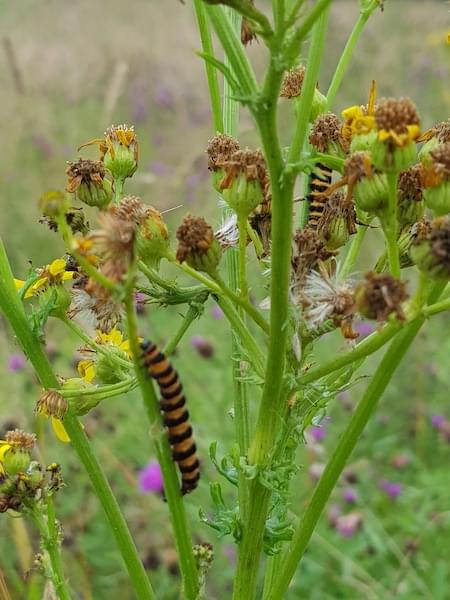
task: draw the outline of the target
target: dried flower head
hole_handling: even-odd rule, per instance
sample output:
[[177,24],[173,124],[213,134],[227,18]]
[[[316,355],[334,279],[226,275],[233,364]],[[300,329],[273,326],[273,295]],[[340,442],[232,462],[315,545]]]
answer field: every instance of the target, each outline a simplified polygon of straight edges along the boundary
[[233,153],[240,149],[239,142],[231,136],[224,134],[218,134],[209,141],[206,152],[208,156],[208,169],[211,171],[216,171],[222,168],[222,162],[229,160]]
[[222,225],[214,234],[214,236],[218,241],[222,249],[225,250],[229,248],[238,246],[239,240],[239,230],[237,224],[237,214],[233,214],[225,220]]
[[136,224],[140,224],[145,220],[152,210],[149,206],[145,205],[139,197],[135,196],[127,196],[122,199],[118,205],[111,207],[110,211],[119,219]]
[[450,278],[450,216],[444,216],[434,219],[431,223],[423,222],[422,226],[413,240],[410,252],[413,260],[417,265],[421,269],[430,276],[446,280]]
[[[447,143],[441,144],[431,151],[430,155],[432,160],[432,166],[431,170],[435,175],[435,184],[439,178],[439,184],[443,179],[450,180],[450,142]],[[428,177],[426,171],[424,175],[425,185],[428,187],[434,187]]]
[[317,269],[319,264],[327,260],[335,254],[329,251],[325,247],[324,242],[321,238],[316,230],[307,229],[298,230],[294,238],[294,252],[292,260],[292,266],[294,278],[293,287],[294,296],[298,297],[299,292],[305,281],[306,277],[310,271]]
[[133,221],[128,221],[121,218],[115,213],[115,206],[106,212],[99,214],[98,219],[101,229],[95,230],[88,235],[86,239],[92,242],[92,251],[101,259],[102,263],[109,261],[118,261],[124,263],[132,256],[135,231],[135,225]]
[[398,196],[399,200],[409,200],[419,202],[423,200],[422,185],[422,166],[417,164],[400,173],[398,181]]
[[347,151],[349,146],[348,141],[342,135],[342,124],[339,118],[333,113],[324,113],[315,120],[309,137],[309,140],[312,146],[321,152],[328,152],[339,148],[344,151]]
[[281,90],[280,96],[291,99],[300,95],[302,88],[306,71],[305,67],[302,65],[290,70],[285,74]]
[[99,161],[84,159],[80,159],[75,162],[69,162],[66,172],[68,179],[66,190],[70,193],[75,193],[79,188],[82,183],[89,184],[93,183],[101,187],[106,171],[103,162]]
[[121,306],[111,294],[102,286],[86,277],[82,277],[76,282],[71,291],[72,297],[72,303],[69,309],[68,314],[69,318],[79,321],[86,328],[92,330],[100,330],[104,332],[109,332],[121,321]]
[[36,436],[18,429],[16,429],[7,432],[5,436],[5,440],[7,444],[14,448],[28,451],[32,450],[36,441]]
[[391,314],[395,314],[398,319],[402,320],[405,318],[402,307],[402,303],[407,300],[408,296],[406,289],[406,283],[397,279],[386,273],[380,274],[370,272],[365,274],[365,281],[358,286],[355,292],[358,311],[365,317],[379,321],[386,321]]
[[222,190],[230,188],[238,176],[242,174],[248,182],[258,181],[263,189],[266,189],[268,182],[268,176],[264,156],[260,150],[251,150],[248,147],[244,150],[237,150],[231,154],[228,160],[224,160],[218,164],[224,169],[225,175],[220,184]]
[[416,107],[410,99],[406,98],[397,99],[393,98],[389,98],[380,100],[375,110],[375,120],[379,132],[378,136],[380,141],[385,141],[390,140],[396,147],[403,147],[416,139],[419,135],[420,131],[419,127],[420,119]]
[[336,325],[340,323],[344,317],[347,317],[353,314],[355,307],[355,301],[352,286],[348,283],[343,283],[339,284],[322,269],[322,274],[316,271],[312,271],[307,275],[304,287],[301,291],[301,302],[305,311],[305,317],[310,327],[315,328],[325,323],[327,320],[332,319]]
[[348,240],[349,236],[355,234],[357,230],[356,225],[356,214],[353,202],[349,202],[342,192],[334,192],[328,199],[325,205],[321,216],[317,226],[317,230],[319,234],[325,242],[328,250],[336,250],[344,245]]
[[435,133],[438,142],[442,144],[450,142],[450,118],[445,121],[438,123],[435,127]]
[[370,156],[367,152],[360,151],[353,154],[345,161],[344,168],[344,176],[354,183],[358,182],[365,178],[370,178],[373,173],[373,167]]
[[187,215],[184,219],[181,225],[177,228],[176,236],[179,242],[176,257],[179,262],[184,262],[189,254],[205,254],[211,247],[214,240],[214,233],[212,228],[203,217],[195,217],[191,215]]
[[48,417],[54,417],[60,420],[62,420],[66,414],[68,409],[68,401],[59,393],[53,389],[48,389],[43,392],[37,402],[36,407],[36,413]]

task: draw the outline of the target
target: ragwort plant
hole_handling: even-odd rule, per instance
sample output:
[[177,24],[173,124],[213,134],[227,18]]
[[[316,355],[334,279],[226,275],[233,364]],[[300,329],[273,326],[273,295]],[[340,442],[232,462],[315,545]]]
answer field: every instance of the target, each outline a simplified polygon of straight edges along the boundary
[[[99,160],[80,159],[68,165],[66,192],[50,192],[41,197],[42,221],[61,236],[67,252],[40,269],[31,268],[25,280],[14,279],[4,247],[0,245],[0,308],[38,376],[42,389],[36,404],[37,414],[50,419],[57,438],[73,446],[103,508],[138,599],[156,597],[120,510],[79,419],[105,399],[139,388],[164,482],[164,492],[178,554],[183,598],[202,598],[214,552],[208,543],[193,546],[183,495],[195,490],[205,456],[199,460],[180,379],[168,359],[209,297],[220,306],[232,329],[235,445],[220,459],[214,442],[209,453],[220,479],[210,483],[214,514],[200,510],[200,519],[223,536],[230,535],[239,548],[233,595],[234,600],[283,599],[326,503],[348,459],[387,385],[426,319],[450,308],[447,285],[450,275],[450,122],[446,121],[421,134],[418,111],[410,99],[377,99],[374,81],[366,105],[346,108],[340,117],[330,112],[359,36],[372,13],[381,7],[381,0],[360,0],[360,14],[343,52],[326,96],[316,88],[326,38],[331,0],[318,0],[310,7],[302,0],[272,0],[272,21],[250,0],[194,0],[211,99],[215,134],[207,145],[208,165],[223,211],[223,225],[216,231],[200,216],[187,215],[176,232],[178,247],[174,249],[163,216],[140,198],[126,195],[126,181],[139,168],[138,138],[132,126],[111,126],[102,137],[86,143],[99,147]],[[48,467],[49,477],[30,455],[34,436],[12,431],[0,445],[0,510],[15,515],[22,512],[33,518],[41,534],[43,551],[38,564],[60,598],[70,598],[72,586],[64,578],[59,550],[62,533],[56,521],[52,497],[62,482],[57,464]],[[351,385],[365,359],[386,345],[385,353],[341,436],[300,519],[291,515],[290,481],[298,469],[296,451],[311,423],[317,424],[336,394]],[[151,302],[186,307],[182,323],[162,350],[139,335],[135,299],[137,291]],[[44,352],[46,321],[56,317],[84,343],[76,379],[55,375]],[[369,226],[382,228],[386,248],[369,273],[349,280]],[[348,351],[320,364],[315,357],[315,341],[337,328],[348,342]],[[291,103],[296,122],[290,145],[281,146],[277,116],[280,96]],[[243,148],[238,141],[239,107],[251,113],[262,149]],[[262,81],[258,83],[245,49],[256,37],[270,54]],[[360,343],[351,325],[356,315],[379,322],[377,330]],[[253,254],[251,281],[259,279],[270,295],[256,307],[249,293],[248,256]],[[166,261],[197,282],[188,288],[166,277],[160,267]],[[412,266],[418,273],[415,292],[408,289],[401,270]],[[92,229],[84,217],[83,204],[95,208],[98,222]],[[298,178],[305,184],[304,202],[293,204]],[[224,486],[236,488],[235,505],[224,503]],[[223,62],[214,53],[212,31],[223,48]],[[310,39],[307,57],[302,56],[305,40]],[[218,80],[223,77],[223,104]]]

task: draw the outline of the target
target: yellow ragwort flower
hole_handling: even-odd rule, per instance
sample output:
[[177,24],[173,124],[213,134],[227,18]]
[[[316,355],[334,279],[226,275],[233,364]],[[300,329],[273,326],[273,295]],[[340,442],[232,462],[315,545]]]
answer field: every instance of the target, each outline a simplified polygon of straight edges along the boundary
[[354,105],[343,110],[341,114],[345,122],[342,129],[342,134],[345,139],[351,140],[354,135],[365,135],[376,128],[375,115],[376,89],[376,82],[373,80],[371,85],[367,107],[363,106]]
[[388,140],[392,140],[397,147],[401,148],[406,146],[410,143],[416,140],[420,135],[420,126],[415,124],[406,126],[407,131],[403,133],[398,133],[392,129],[388,130],[382,128],[378,133],[378,137],[379,141],[384,142]]
[[[100,345],[112,346],[124,352],[127,356],[131,358],[131,353],[129,340],[123,340],[123,334],[117,328],[113,328],[108,334],[100,330],[97,330],[97,336],[95,342]],[[96,375],[96,361],[91,359],[84,359],[78,362],[77,369],[79,374],[87,383],[91,383]],[[138,341],[142,341],[141,337]]]
[[[50,285],[59,285],[66,281],[73,279],[74,275],[74,271],[66,271],[66,261],[63,259],[55,259],[52,263],[38,270],[38,278],[27,290],[24,297],[27,299],[37,294],[45,289]],[[25,280],[14,279],[15,284],[18,291],[22,289],[25,284]]]

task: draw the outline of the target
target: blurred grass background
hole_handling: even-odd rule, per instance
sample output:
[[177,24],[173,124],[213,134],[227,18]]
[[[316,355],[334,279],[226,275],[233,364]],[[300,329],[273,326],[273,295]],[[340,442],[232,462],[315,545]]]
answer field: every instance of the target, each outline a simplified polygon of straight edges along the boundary
[[[63,248],[55,235],[38,223],[37,199],[43,192],[65,186],[65,161],[77,158],[77,146],[100,135],[112,123],[134,123],[141,145],[140,168],[126,189],[161,210],[183,206],[167,214],[172,230],[188,210],[219,222],[219,213],[209,186],[204,150],[212,131],[203,64],[194,54],[199,47],[192,8],[175,0],[136,0],[132,3],[51,0],[0,2],[0,117],[2,125],[2,147],[0,163],[0,228],[17,276],[24,276],[29,261],[38,266],[61,254]],[[347,598],[448,598],[450,568],[443,552],[450,530],[449,429],[432,427],[438,415],[450,420],[448,357],[450,341],[445,335],[446,316],[427,325],[383,399],[380,410],[363,437],[294,582],[289,597],[310,599]],[[450,48],[445,42],[450,20],[448,2],[387,0],[384,13],[375,14],[358,46],[334,110],[366,100],[371,80],[376,78],[380,96],[409,95],[417,103],[425,128],[449,116],[450,96],[449,84]],[[218,478],[206,458],[210,442],[218,440],[220,454],[226,452],[232,443],[230,358],[228,325],[207,304],[203,318],[196,322],[180,346],[175,362],[183,376],[205,472],[199,490],[186,501],[197,541],[211,541],[217,557],[210,575],[207,598],[228,598],[235,552],[229,540],[218,541],[214,533],[198,522],[198,505],[211,512],[207,483]],[[142,421],[138,397],[132,395],[107,401],[84,421],[126,515],[159,597],[170,600],[178,597],[176,565],[165,505],[158,496],[140,496],[136,483],[137,472],[153,457],[147,430]],[[67,485],[57,502],[65,533],[64,555],[66,570],[81,599],[133,598],[102,515],[70,448],[56,443],[49,434],[43,453],[46,459],[62,463]],[[0,433],[13,426],[34,429],[33,408],[39,389],[29,367],[12,373],[10,360],[18,350],[4,322],[0,321]],[[364,380],[329,408],[330,421],[312,436],[298,458],[302,468],[294,485],[300,508],[364,385]],[[0,562],[13,598],[40,598],[42,581],[22,578],[38,545],[31,530],[32,552],[19,522],[2,516],[0,523]],[[335,0],[320,87],[325,90],[358,10],[357,1]],[[77,341],[52,322],[48,328],[48,348],[58,374],[72,376]],[[141,319],[141,330],[157,340],[167,339],[177,328],[178,311],[150,308]],[[192,345],[192,336],[201,336],[212,346],[213,356],[204,359]],[[241,119],[242,142],[255,143],[252,122],[244,112]],[[287,144],[291,121],[290,106],[281,105],[281,126]],[[255,44],[248,50],[259,71],[266,55],[262,44]],[[361,257],[360,268],[368,264],[372,253],[368,249]],[[330,349],[342,349],[343,341],[332,337]],[[366,248],[377,241],[377,231],[370,231]],[[376,358],[365,365],[363,374],[371,374]],[[233,501],[232,489],[225,495]]]

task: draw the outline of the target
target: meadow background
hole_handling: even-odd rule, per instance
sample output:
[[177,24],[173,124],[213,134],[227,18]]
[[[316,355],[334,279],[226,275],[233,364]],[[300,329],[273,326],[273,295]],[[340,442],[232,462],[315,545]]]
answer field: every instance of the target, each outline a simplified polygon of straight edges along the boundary
[[[42,0],[0,1],[0,120],[2,127],[0,161],[0,229],[17,277],[25,275],[29,261],[38,266],[49,262],[64,250],[54,234],[38,223],[37,200],[42,193],[65,186],[65,161],[76,159],[78,145],[101,135],[107,126],[124,122],[135,125],[141,146],[140,168],[126,189],[162,211],[183,205],[166,216],[173,233],[186,211],[205,215],[216,224],[221,219],[209,182],[204,149],[213,132],[202,60],[194,55],[199,46],[192,6],[174,0],[94,1]],[[448,316],[427,324],[383,398],[378,412],[362,438],[322,520],[287,598],[322,600],[340,598],[449,598],[450,568],[445,549],[450,535],[450,436]],[[371,79],[377,79],[380,96],[411,96],[418,105],[424,128],[450,115],[450,47],[446,42],[450,19],[449,4],[443,1],[386,0],[385,12],[374,15],[359,43],[343,87],[336,100],[335,111],[366,100]],[[200,488],[186,500],[196,541],[212,542],[216,557],[209,579],[207,599],[228,599],[235,556],[234,546],[199,522],[198,507],[212,511],[207,483],[218,478],[208,458],[208,446],[217,439],[220,454],[226,453],[232,442],[232,394],[229,329],[211,303],[181,343],[175,359],[186,389],[204,470]],[[142,422],[139,397],[133,394],[106,401],[83,420],[124,511],[160,599],[178,598],[177,568],[165,504],[159,495],[140,493],[137,473],[153,458],[147,428]],[[60,461],[67,485],[56,501],[65,536],[63,555],[67,575],[83,600],[133,599],[127,579],[97,503],[70,447],[56,442],[49,430],[40,449],[46,461]],[[15,426],[34,431],[33,407],[40,390],[4,322],[0,319],[0,435]],[[294,512],[301,508],[366,382],[365,378],[331,404],[321,427],[312,429],[299,455]],[[23,523],[0,514],[0,566],[14,599],[41,599],[42,580],[24,576],[38,547],[36,537]],[[358,10],[356,0],[335,0],[320,87],[325,90]],[[47,328],[47,349],[59,374],[74,377],[78,342],[52,321]],[[139,320],[142,333],[160,342],[177,329],[178,311],[149,306]],[[242,113],[240,140],[250,144],[256,139],[250,118]],[[322,344],[324,354],[343,349],[343,341],[332,335]],[[249,51],[258,66],[264,63],[264,47],[255,43]],[[291,112],[282,106],[282,128],[289,133]],[[379,235],[375,230],[367,234],[374,257]],[[375,356],[360,372],[370,376],[377,361]],[[254,297],[260,300],[265,291],[254,286]],[[359,269],[369,262],[367,254],[360,257]],[[233,491],[228,489],[227,499],[233,503]]]

